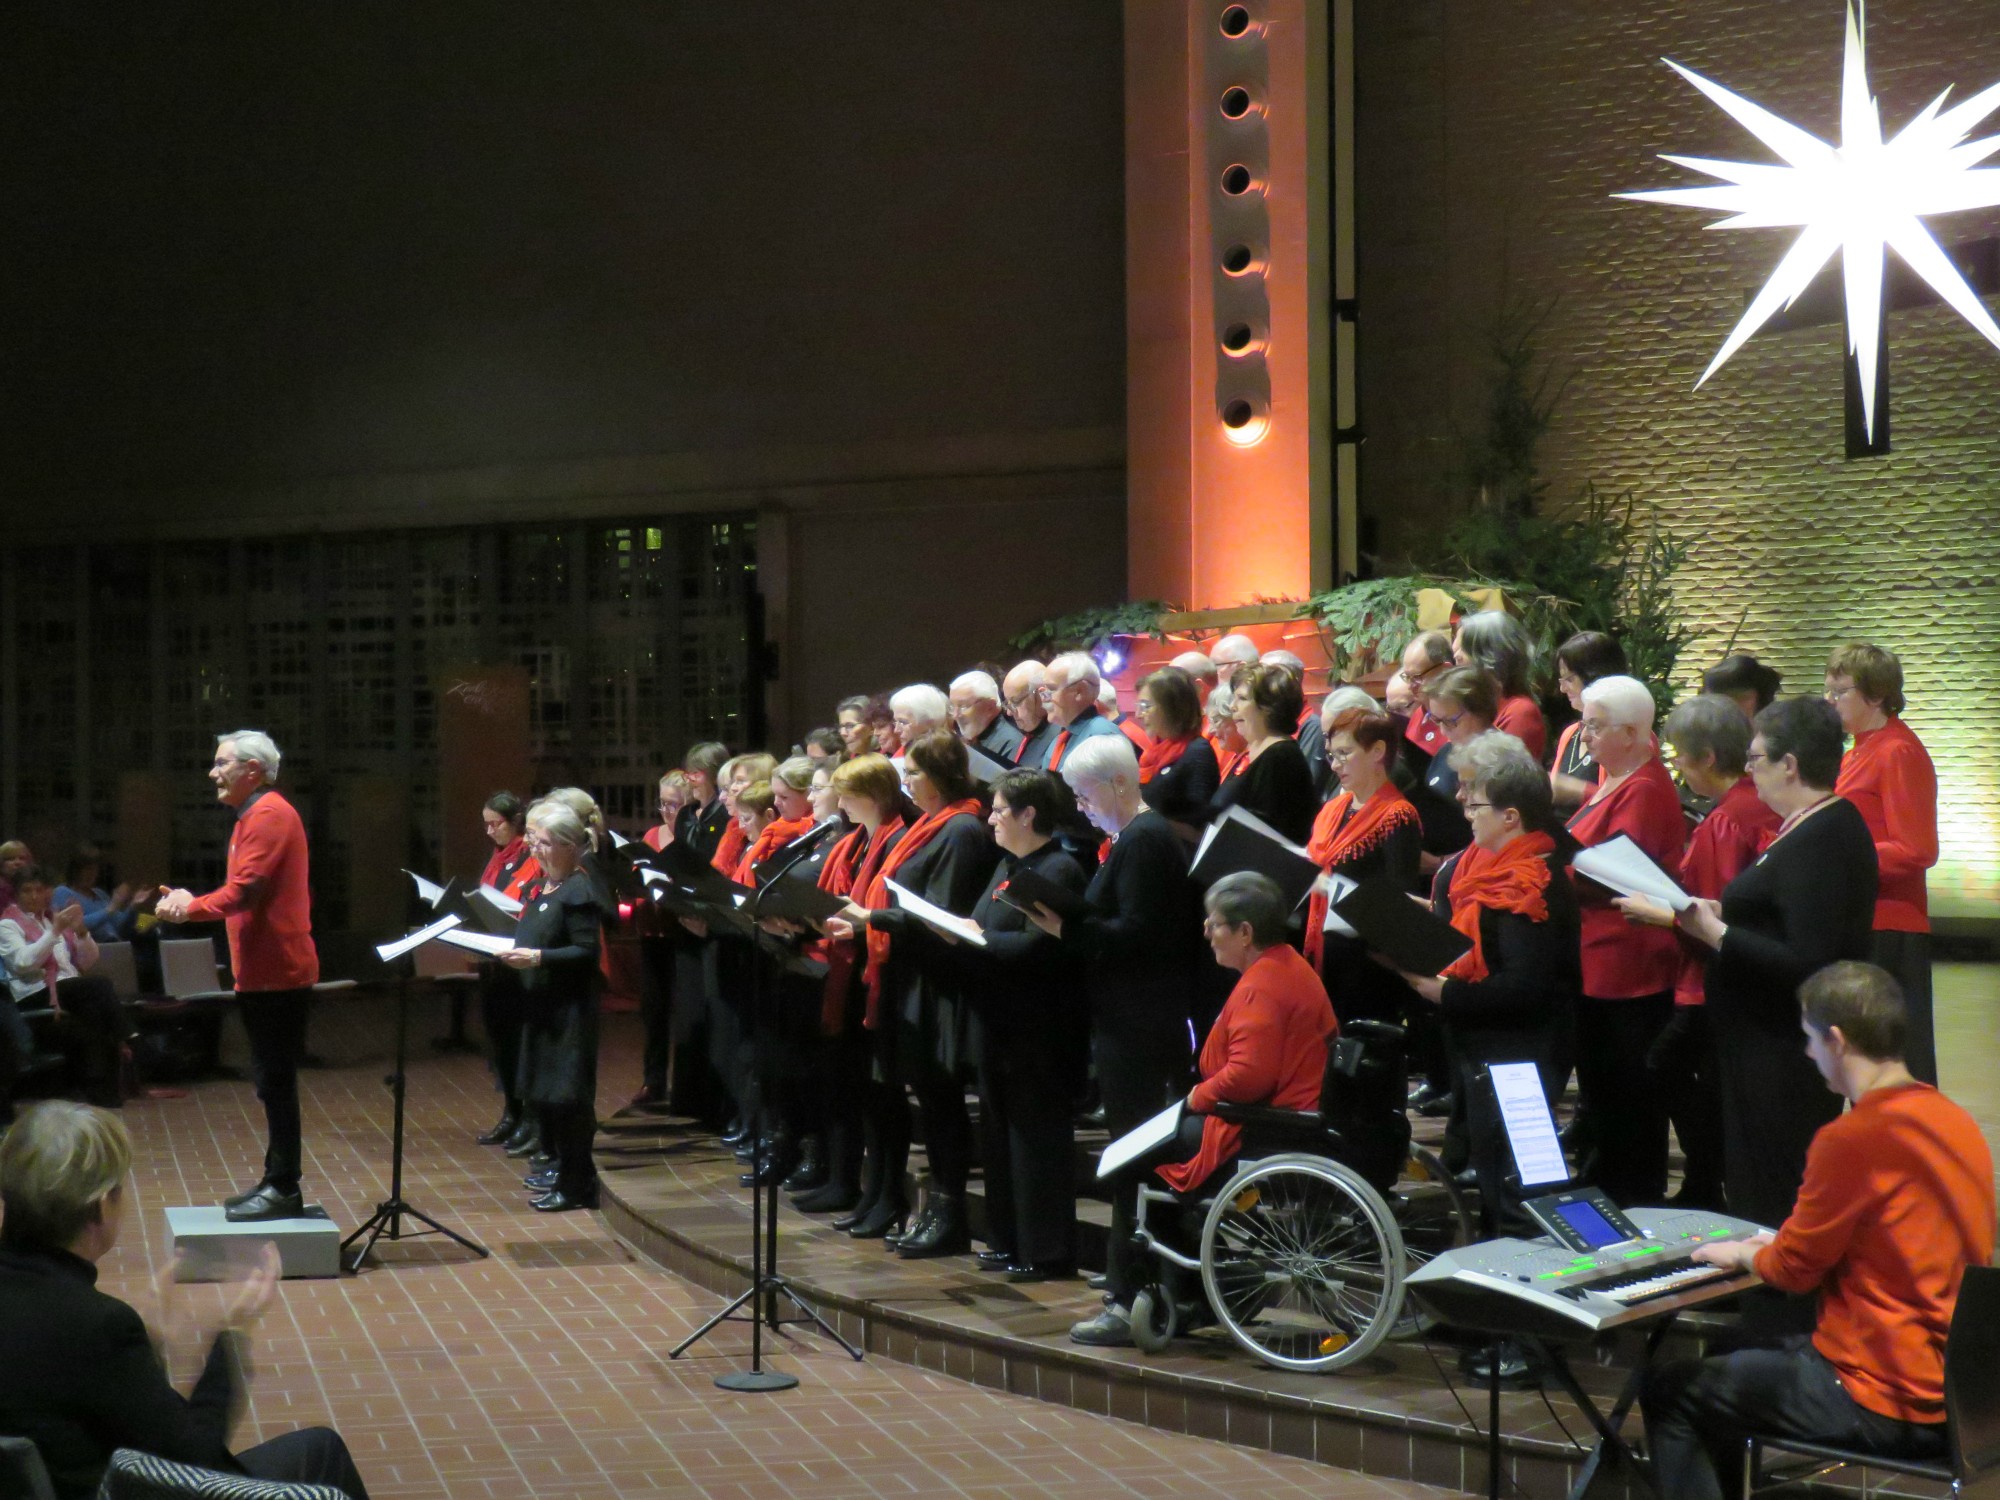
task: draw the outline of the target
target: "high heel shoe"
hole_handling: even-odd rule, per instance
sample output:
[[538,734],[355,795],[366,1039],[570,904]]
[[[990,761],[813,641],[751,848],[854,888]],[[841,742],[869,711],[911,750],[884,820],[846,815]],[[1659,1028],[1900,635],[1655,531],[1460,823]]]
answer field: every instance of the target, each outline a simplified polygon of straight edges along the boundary
[[[793,1207],[804,1213],[823,1213],[836,1212],[845,1215],[863,1204],[860,1189],[851,1183],[829,1182],[818,1188],[798,1194],[791,1199]],[[843,1220],[837,1219],[832,1223],[835,1228],[843,1228]]]
[[883,1238],[892,1230],[901,1229],[908,1217],[908,1208],[898,1195],[891,1194],[882,1198],[868,1214],[847,1231],[855,1239]]

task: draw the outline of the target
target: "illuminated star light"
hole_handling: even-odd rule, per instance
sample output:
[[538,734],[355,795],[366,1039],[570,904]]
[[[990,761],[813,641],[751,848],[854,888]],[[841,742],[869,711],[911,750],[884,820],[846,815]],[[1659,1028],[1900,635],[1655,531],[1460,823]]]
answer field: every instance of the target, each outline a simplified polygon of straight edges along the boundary
[[1669,59],[1664,61],[1779,156],[1785,166],[1662,155],[1665,159],[1730,185],[1636,192],[1617,195],[1733,214],[1711,226],[1722,230],[1801,226],[1799,235],[1702,375],[1697,389],[1779,310],[1792,306],[1835,252],[1842,253],[1849,350],[1857,359],[1867,432],[1874,436],[1885,248],[1889,247],[1990,342],[2000,349],[2000,328],[1922,223],[1922,217],[2000,206],[2000,169],[1974,169],[2000,149],[2000,135],[1967,143],[1964,137],[2000,105],[2000,83],[1946,111],[1948,88],[1891,140],[1883,140],[1877,103],[1870,93],[1866,71],[1865,26],[1849,0],[1841,100],[1841,145],[1837,148]]

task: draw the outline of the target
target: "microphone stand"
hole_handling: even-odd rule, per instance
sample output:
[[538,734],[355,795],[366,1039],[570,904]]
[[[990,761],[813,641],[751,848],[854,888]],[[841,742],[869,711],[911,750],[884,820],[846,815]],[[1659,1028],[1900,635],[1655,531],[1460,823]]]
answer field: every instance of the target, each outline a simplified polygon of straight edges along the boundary
[[[750,1285],[668,1353],[669,1359],[677,1359],[725,1321],[744,1321],[738,1311],[749,1303],[752,1338],[751,1368],[718,1376],[714,1385],[737,1393],[794,1389],[800,1382],[794,1374],[764,1369],[762,1332],[766,1322],[774,1333],[785,1323],[811,1323],[836,1342],[857,1362],[864,1358],[863,1351],[843,1336],[777,1272],[777,1212],[780,1187],[775,1181],[766,1188],[762,1144],[768,1132],[769,1017],[764,978],[767,965],[778,962],[761,952],[755,925],[763,893],[809,855],[827,835],[811,838],[765,878],[763,885],[735,911],[751,923],[753,1053],[756,1059],[759,1085],[751,1140],[758,1145],[751,1158],[752,1260]],[[801,1316],[780,1317],[778,1299],[781,1295],[791,1302]]]
[[[357,1272],[385,1230],[392,1241],[433,1233],[441,1234],[484,1259],[491,1252],[408,1204],[402,1197],[409,989],[414,962],[406,956],[398,961],[394,1071],[384,1081],[391,1091],[393,1103],[391,1184],[388,1197],[340,1245],[343,1258],[352,1246],[366,1238],[345,1266],[350,1273]],[[428,1227],[404,1233],[401,1220],[407,1216]]]

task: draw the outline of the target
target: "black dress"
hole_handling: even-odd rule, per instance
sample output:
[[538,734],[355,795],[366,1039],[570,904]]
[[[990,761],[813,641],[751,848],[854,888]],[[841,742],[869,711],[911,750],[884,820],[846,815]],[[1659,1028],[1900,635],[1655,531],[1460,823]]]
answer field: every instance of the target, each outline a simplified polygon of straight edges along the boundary
[[586,1196],[596,1181],[589,1148],[594,1129],[599,1026],[601,915],[591,882],[581,870],[553,889],[545,889],[525,907],[517,924],[515,945],[542,952],[539,965],[520,971],[524,995],[524,1019],[519,1093],[526,1104],[544,1111],[544,1140],[558,1155],[558,1190],[575,1199]]
[[1842,1099],[1828,1088],[1804,1050],[1797,990],[1806,978],[1829,963],[1870,958],[1878,872],[1873,840],[1858,809],[1837,798],[1795,825],[1724,889],[1722,900],[1725,940],[1706,967],[1705,993],[1722,1094],[1725,1188],[1731,1213],[1772,1228],[1782,1223],[1794,1206],[1812,1136],[1842,1111]]
[[1219,769],[1213,747],[1197,734],[1176,761],[1159,769],[1141,788],[1141,796],[1147,806],[1171,822],[1199,828],[1209,821],[1209,805],[1220,784]]
[[[1417,1000],[1397,973],[1372,959],[1363,939],[1327,931],[1322,937],[1321,974],[1339,1022],[1366,1019],[1400,1022]],[[1399,823],[1383,838],[1355,856],[1335,864],[1330,872],[1357,881],[1383,877],[1406,891],[1417,886],[1423,849],[1421,824],[1415,820]],[[1358,815],[1358,808],[1350,808],[1347,821]]]
[[1209,822],[1220,816],[1228,807],[1239,805],[1294,842],[1303,845],[1309,838],[1320,803],[1305,756],[1296,741],[1283,737],[1269,744],[1240,774],[1224,778],[1209,805]]

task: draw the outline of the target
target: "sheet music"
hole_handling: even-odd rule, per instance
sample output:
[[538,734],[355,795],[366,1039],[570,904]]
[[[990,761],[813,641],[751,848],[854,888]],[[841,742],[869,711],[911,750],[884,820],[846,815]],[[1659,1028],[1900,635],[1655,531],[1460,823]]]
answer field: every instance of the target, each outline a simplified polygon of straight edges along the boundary
[[1604,843],[1579,850],[1572,860],[1573,868],[1622,895],[1645,897],[1666,905],[1677,913],[1692,905],[1692,899],[1627,836],[1621,834]]
[[1303,859],[1311,861],[1311,856],[1306,848],[1291,841],[1270,825],[1239,805],[1233,805],[1226,809],[1220,821],[1233,819]]
[[886,884],[898,904],[929,925],[974,946],[987,947],[984,931],[976,923],[967,918],[960,917],[916,895],[890,879]]
[[636,867],[643,884],[650,885],[658,884],[665,885],[673,884],[672,878],[664,871],[648,866]]
[[478,893],[507,916],[519,917],[524,909],[524,903],[489,884],[483,884],[478,887]]
[[970,772],[981,784],[990,784],[997,778],[1013,768],[968,742],[965,742]]
[[1536,1065],[1530,1062],[1490,1063],[1488,1070],[1522,1187],[1531,1188],[1567,1182],[1570,1176]]
[[461,919],[457,914],[449,914],[437,921],[396,941],[379,945],[376,949],[379,958],[384,962],[390,962],[443,935],[460,925]]
[[1174,1140],[1179,1130],[1186,1101],[1181,1098],[1164,1111],[1109,1144],[1101,1155],[1096,1175],[1100,1179],[1106,1178],[1138,1158]]
[[445,888],[409,870],[403,870],[413,882],[418,895],[425,903],[434,908],[445,894]]
[[511,937],[461,930],[441,934],[437,940],[488,956],[493,956],[517,946]]
[[1357,931],[1334,911],[1334,906],[1358,887],[1358,881],[1327,871],[1316,885],[1328,898],[1328,908],[1322,931],[1346,937],[1359,937]]
[[621,848],[632,842],[614,830],[607,828],[610,841],[613,848]]

